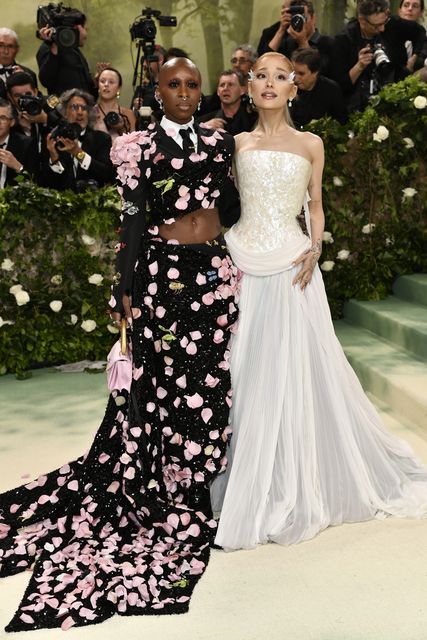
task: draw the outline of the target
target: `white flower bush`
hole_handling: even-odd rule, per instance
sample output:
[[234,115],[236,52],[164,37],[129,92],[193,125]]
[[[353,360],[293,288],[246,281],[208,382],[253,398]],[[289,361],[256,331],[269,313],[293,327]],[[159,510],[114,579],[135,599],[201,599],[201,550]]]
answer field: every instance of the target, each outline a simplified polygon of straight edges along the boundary
[[407,199],[411,199],[417,194],[417,190],[411,187],[407,187],[407,188],[402,189],[403,196],[403,200]]
[[379,125],[376,132],[373,133],[373,140],[377,142],[381,142],[386,140],[389,136],[389,131],[386,126],[380,125]]
[[13,321],[9,320],[3,320],[3,319],[0,315],[0,329],[2,326],[9,325],[13,325],[14,323]]
[[376,225],[373,223],[367,223],[369,224],[365,224],[362,228],[362,233],[366,234],[370,234],[374,230]]
[[96,240],[96,239],[86,234],[82,234],[81,237],[83,244],[87,245],[88,246],[95,244]]
[[23,289],[23,287],[21,284],[17,284],[10,287],[9,292],[14,295],[19,291]]
[[119,333],[119,331],[120,331],[118,327],[114,325],[108,324],[107,327],[107,329],[110,333],[115,334]]
[[95,321],[90,319],[82,321],[82,322],[80,326],[84,331],[89,333],[95,330],[96,326],[97,326]]
[[51,277],[50,282],[55,285],[60,285],[62,282],[62,277],[60,274],[56,274]]
[[427,98],[424,96],[423,96],[420,95],[415,97],[413,103],[416,109],[422,109],[426,108],[427,104]]
[[408,149],[412,148],[415,146],[414,142],[411,138],[407,137],[404,137],[403,140],[404,144],[405,142],[405,147]]
[[320,267],[323,271],[327,272],[331,271],[334,267],[335,266],[335,262],[333,261],[324,261],[320,266]]
[[337,259],[344,261],[347,260],[350,254],[350,251],[345,249],[341,250],[340,250],[337,255]]
[[62,301],[58,300],[53,300],[49,303],[50,309],[56,313],[57,313],[61,310],[63,305]]
[[343,181],[338,176],[334,176],[333,178],[333,182],[334,186],[341,187],[343,186]]
[[95,273],[88,277],[88,282],[97,286],[99,286],[102,284],[103,280],[104,279],[102,275],[97,273]]
[[74,325],[77,323],[78,319],[77,315],[75,314],[71,314],[70,319],[71,324]]
[[30,298],[29,293],[22,289],[20,289],[13,295],[15,295],[15,299],[18,306],[22,306],[26,304],[30,301]]
[[2,261],[1,265],[1,269],[5,271],[10,271],[12,270],[14,266],[14,262],[8,258],[6,258]]
[[324,243],[330,244],[334,242],[334,240],[331,232],[327,231],[324,231],[323,234],[322,238]]

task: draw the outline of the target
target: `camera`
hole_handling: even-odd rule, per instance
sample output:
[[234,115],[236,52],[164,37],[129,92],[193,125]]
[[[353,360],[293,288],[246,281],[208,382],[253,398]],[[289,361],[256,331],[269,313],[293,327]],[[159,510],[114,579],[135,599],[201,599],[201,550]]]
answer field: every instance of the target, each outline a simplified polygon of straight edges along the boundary
[[[82,129],[78,123],[71,123],[64,119],[63,119],[51,130],[51,136],[54,140],[58,140],[59,137],[66,138],[72,140],[79,138]],[[57,149],[61,150],[63,148],[59,141],[56,144]]]
[[17,103],[18,109],[22,112],[27,112],[31,116],[36,116],[42,113],[44,105],[44,98],[41,96],[35,96],[31,94],[23,94],[18,98]]
[[373,57],[374,63],[377,68],[383,67],[385,65],[389,65],[391,62],[382,44],[380,43],[375,43],[371,45],[371,52],[373,53]]
[[121,123],[122,119],[121,115],[117,112],[113,111],[110,111],[105,115],[104,120],[105,126],[109,129]]
[[[47,5],[38,7],[37,16],[37,25],[39,30],[44,27],[49,26],[52,30],[51,41],[56,43],[63,48],[78,48],[80,35],[76,27],[85,23],[85,16],[79,10],[64,6],[62,2],[57,4],[51,2]],[[38,31],[35,36],[40,37]]]
[[148,7],[143,10],[141,15],[134,21],[130,28],[130,32],[132,41],[137,40],[150,41],[154,42],[157,33],[157,29],[152,16],[154,16],[158,21],[160,26],[177,26],[177,20],[175,16],[162,16],[160,10],[154,10]]
[[297,32],[301,32],[303,28],[306,21],[306,18],[303,5],[296,5],[290,6],[287,10],[291,15],[290,26]]

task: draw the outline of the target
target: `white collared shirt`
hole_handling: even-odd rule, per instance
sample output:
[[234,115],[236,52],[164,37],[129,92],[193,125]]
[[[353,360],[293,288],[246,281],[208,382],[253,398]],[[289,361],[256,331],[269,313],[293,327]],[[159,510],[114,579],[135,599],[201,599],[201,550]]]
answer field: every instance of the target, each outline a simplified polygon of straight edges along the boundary
[[[90,166],[92,158],[86,151],[85,155],[82,161],[79,162],[76,157],[73,157],[73,164],[74,174],[76,177],[78,166],[84,170],[88,170]],[[59,159],[56,163],[52,163],[51,159],[49,159],[49,163],[50,169],[54,172],[58,174],[62,174],[65,170],[62,164]],[[82,130],[81,137],[85,132],[87,130]],[[81,143],[79,139],[78,144],[81,149]]]
[[[5,184],[6,179],[7,165],[3,163],[1,164],[0,179],[0,189],[3,189]],[[9,140],[9,134],[1,144],[2,148],[8,149],[7,148],[7,147]]]
[[180,135],[179,130],[184,128],[190,130],[190,138],[194,145],[196,153],[197,151],[197,135],[194,130],[194,118],[193,116],[189,122],[184,124],[180,124],[167,118],[166,116],[163,116],[160,125],[167,133],[174,131],[175,135],[171,136],[176,143],[182,148],[183,146],[182,136]]

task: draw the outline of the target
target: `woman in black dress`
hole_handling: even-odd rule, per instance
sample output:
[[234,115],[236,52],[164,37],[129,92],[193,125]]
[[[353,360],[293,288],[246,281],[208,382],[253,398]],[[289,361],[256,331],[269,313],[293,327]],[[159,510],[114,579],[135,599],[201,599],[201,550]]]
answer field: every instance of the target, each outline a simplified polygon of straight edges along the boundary
[[238,195],[229,176],[234,143],[230,136],[194,126],[193,116],[201,96],[199,71],[188,59],[176,58],[163,65],[157,92],[166,115],[160,123],[118,138],[112,152],[123,196],[123,215],[112,299],[113,317],[117,323],[124,314],[130,327],[134,375],[130,392],[120,389],[111,394],[104,419],[87,454],[57,470],[0,496],[0,551],[1,575],[9,575],[35,566],[22,603],[6,630],[14,631],[51,627],[67,628],[98,623],[118,612],[122,615],[185,613],[195,584],[205,569],[216,528],[210,509],[209,483],[226,465],[225,450],[230,431],[228,417],[231,398],[227,343],[231,327],[236,319],[237,273],[220,234],[221,224],[231,225],[239,215]]

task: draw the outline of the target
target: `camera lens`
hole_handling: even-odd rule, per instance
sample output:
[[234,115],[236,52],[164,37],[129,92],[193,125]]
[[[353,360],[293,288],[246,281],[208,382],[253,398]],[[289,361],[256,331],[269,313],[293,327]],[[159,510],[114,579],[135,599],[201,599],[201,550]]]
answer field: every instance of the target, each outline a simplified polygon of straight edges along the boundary
[[104,122],[107,128],[110,128],[119,124],[121,120],[121,117],[119,113],[112,111],[106,114],[104,118]]
[[301,32],[304,26],[305,20],[305,16],[300,14],[297,14],[292,16],[290,23],[292,28],[297,32]]

